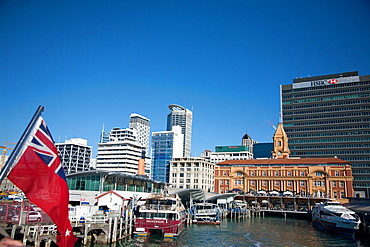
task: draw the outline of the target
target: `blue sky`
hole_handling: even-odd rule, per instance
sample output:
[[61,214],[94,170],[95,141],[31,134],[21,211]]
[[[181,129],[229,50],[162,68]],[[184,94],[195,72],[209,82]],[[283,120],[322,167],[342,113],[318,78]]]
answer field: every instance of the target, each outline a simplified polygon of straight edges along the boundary
[[130,1],[22,1],[0,0],[0,70],[1,100],[0,145],[10,142],[17,142],[38,106],[42,105],[46,108],[43,114],[56,142],[78,137],[87,139],[95,155],[103,123],[106,130],[116,127],[128,128],[130,113],[137,113],[151,119],[151,131],[165,131],[169,104],[178,104],[193,110],[193,131],[192,156],[198,156],[204,150],[214,150],[215,146],[228,145],[240,145],[242,136],[247,132],[257,142],[270,142],[274,131],[267,121],[277,125],[279,118],[279,88],[281,84],[290,84],[294,78],[353,71],[359,71],[360,75],[370,75],[370,2],[366,0],[345,1],[341,0],[314,1],[251,1],[245,0],[217,1],[169,1],[140,0]]

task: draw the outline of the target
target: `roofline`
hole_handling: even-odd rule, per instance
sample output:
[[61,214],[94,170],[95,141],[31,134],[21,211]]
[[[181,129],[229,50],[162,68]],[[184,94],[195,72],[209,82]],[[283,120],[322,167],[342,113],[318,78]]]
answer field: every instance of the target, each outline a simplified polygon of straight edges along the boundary
[[350,162],[337,158],[300,158],[298,159],[262,159],[240,160],[229,160],[218,163],[216,165],[249,165],[280,165],[278,164],[284,165],[305,164],[309,165],[312,164],[337,164],[350,165]]

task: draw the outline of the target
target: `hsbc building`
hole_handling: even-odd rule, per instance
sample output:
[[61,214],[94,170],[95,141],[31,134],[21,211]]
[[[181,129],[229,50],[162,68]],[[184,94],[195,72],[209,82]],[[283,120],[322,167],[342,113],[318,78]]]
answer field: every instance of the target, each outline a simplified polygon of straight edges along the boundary
[[[311,157],[337,157],[350,162],[352,168],[354,179],[353,183],[355,191],[355,195],[361,197],[370,197],[370,75],[359,76],[357,71],[311,77],[293,79],[293,84],[281,85],[281,115],[284,128],[289,138],[289,148],[291,152],[291,156],[295,156],[304,158]],[[341,198],[340,193],[336,197]]]

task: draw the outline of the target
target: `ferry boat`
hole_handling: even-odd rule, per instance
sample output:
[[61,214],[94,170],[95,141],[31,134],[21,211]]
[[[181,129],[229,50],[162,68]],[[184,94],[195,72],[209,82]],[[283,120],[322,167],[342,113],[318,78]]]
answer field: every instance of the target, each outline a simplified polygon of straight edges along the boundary
[[194,219],[193,218],[193,223],[205,223],[220,224],[220,217],[221,211],[218,205],[213,203],[195,203],[191,209]]
[[138,205],[138,209],[136,213],[134,232],[134,236],[147,236],[151,234],[163,235],[165,237],[176,237],[180,235],[184,228],[186,223],[186,210],[181,201],[180,197],[176,194],[150,194],[143,205]]
[[359,228],[361,222],[359,216],[353,211],[347,208],[340,204],[340,202],[330,200],[320,203],[316,203],[312,211],[312,217],[313,225],[321,229],[330,230],[348,234],[354,234]]

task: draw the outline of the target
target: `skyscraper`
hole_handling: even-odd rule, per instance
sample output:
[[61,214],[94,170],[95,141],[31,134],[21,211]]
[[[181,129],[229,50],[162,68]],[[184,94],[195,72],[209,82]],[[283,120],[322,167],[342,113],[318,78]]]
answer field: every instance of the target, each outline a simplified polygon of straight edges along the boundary
[[[119,128],[114,128],[109,132],[102,131],[101,143],[98,144],[98,151],[96,163],[96,169],[104,170],[108,170],[120,172],[133,175],[136,175],[138,171],[138,163],[142,156],[143,152],[147,152],[148,148],[150,124],[148,119],[138,114],[130,114],[130,127],[125,129]],[[148,175],[150,172],[150,164],[146,159],[145,164],[145,171]]]
[[108,142],[98,144],[98,150],[96,164],[96,170],[108,170],[125,173],[125,174],[136,175],[138,170],[138,162],[141,157],[142,151],[146,148],[137,142],[136,137],[136,130],[128,128],[124,129],[118,128],[113,128],[110,133],[110,138]]
[[298,156],[303,158],[326,157],[338,157],[351,163],[354,179],[355,196],[370,197],[370,75],[359,76],[357,71],[350,72],[294,79],[292,84],[281,86],[282,119],[284,128],[289,138],[289,148],[291,152],[290,156]]
[[167,131],[171,131],[173,126],[180,126],[181,128],[181,133],[184,135],[183,140],[183,157],[190,157],[191,155],[191,150],[192,128],[192,111],[181,106],[173,104],[172,104],[168,106],[171,111],[171,112],[167,117]]
[[181,132],[181,126],[174,126],[171,131],[152,132],[152,163],[151,178],[156,181],[159,181],[168,183],[169,181],[170,163],[173,158],[178,158],[182,157],[183,151],[183,135]]
[[150,129],[150,120],[147,118],[138,114],[135,113],[130,115],[130,121],[129,128],[134,129],[136,130],[137,136],[137,140],[140,144],[146,148],[145,151],[147,156],[148,154],[149,143]]

